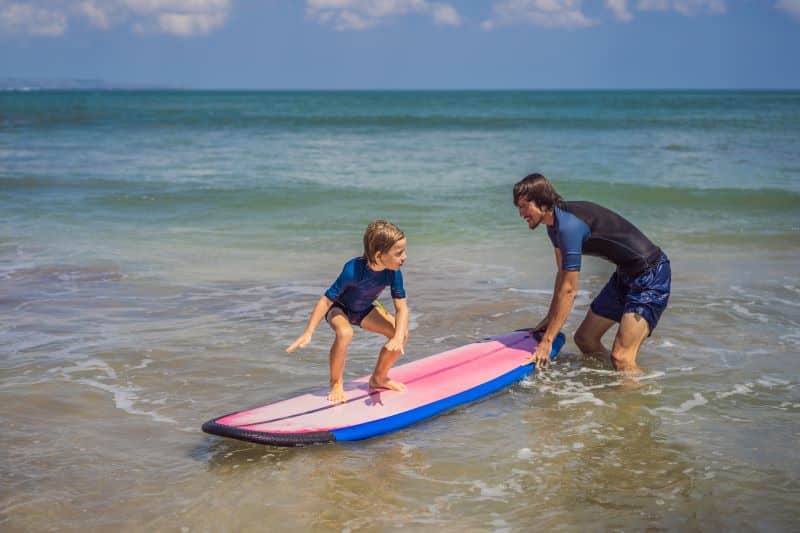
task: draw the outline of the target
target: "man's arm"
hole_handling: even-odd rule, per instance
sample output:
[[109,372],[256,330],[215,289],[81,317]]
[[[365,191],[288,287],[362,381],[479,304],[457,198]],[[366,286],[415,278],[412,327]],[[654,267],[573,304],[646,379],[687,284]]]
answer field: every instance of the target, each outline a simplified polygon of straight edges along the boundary
[[562,281],[562,270],[560,267],[560,251],[555,247],[556,261],[557,267],[552,296],[551,297],[551,301],[546,315],[532,330],[536,332],[541,331],[545,331],[553,313],[555,300],[555,296]]
[[546,366],[549,362],[553,341],[562,328],[572,309],[579,285],[579,271],[563,271],[560,250],[556,247],[555,254],[558,271],[546,327],[536,350],[525,364],[535,363],[539,366]]

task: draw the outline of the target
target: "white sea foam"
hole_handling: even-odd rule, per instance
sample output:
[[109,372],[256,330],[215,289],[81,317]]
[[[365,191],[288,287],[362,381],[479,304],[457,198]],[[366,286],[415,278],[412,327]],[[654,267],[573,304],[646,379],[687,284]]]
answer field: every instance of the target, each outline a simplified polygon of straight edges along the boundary
[[602,425],[596,422],[590,422],[574,427],[572,431],[578,434],[583,434],[593,432],[595,432],[603,427]]
[[417,447],[405,443],[401,443],[400,449],[401,453],[404,458],[408,458],[412,457],[414,449]]
[[732,304],[731,309],[744,316],[748,318],[753,318],[763,323],[767,323],[769,320],[767,316],[763,314],[759,313],[752,312],[747,309],[739,304]]
[[661,407],[654,409],[657,411],[662,411],[674,413],[678,414],[687,412],[696,407],[704,405],[709,402],[699,393],[694,393],[693,398],[684,402],[677,408],[671,407]]
[[581,367],[578,371],[578,373],[585,374],[608,375],[617,375],[617,371],[611,370],[601,369],[597,368]]
[[795,344],[800,343],[800,332],[796,331],[779,336],[779,339],[784,342],[787,342]]
[[[506,289],[510,292],[514,292],[524,294],[540,295],[549,297],[553,294],[552,290],[540,289],[528,289],[512,288],[514,287]],[[592,292],[584,290],[579,290],[576,295],[575,303],[580,304],[587,303],[592,295]]]
[[141,390],[136,387],[123,387],[118,385],[101,383],[95,380],[80,379],[75,382],[111,393],[113,395],[115,406],[119,409],[130,414],[137,415],[148,416],[155,421],[173,424],[177,422],[174,419],[164,416],[152,411],[144,411],[134,407],[134,401],[138,399],[136,391]]
[[482,481],[478,480],[473,482],[472,486],[480,492],[480,499],[506,501],[510,495],[509,486],[502,484],[491,486]]
[[570,452],[572,448],[567,446],[544,445],[535,449],[527,448],[522,448],[517,453],[517,458],[521,460],[533,461],[539,458],[543,458],[550,459]]
[[521,448],[517,453],[517,458],[523,460],[528,460],[532,459],[534,455],[533,451],[529,448]]
[[735,384],[733,390],[725,392],[719,392],[715,394],[718,399],[723,399],[735,395],[748,395],[753,392],[752,387],[752,383],[748,383],[744,384]]
[[793,285],[784,284],[783,287],[784,289],[800,294],[800,287]]
[[94,358],[74,362],[72,366],[68,367],[57,367],[49,369],[47,373],[54,373],[58,372],[66,376],[77,372],[96,371],[102,372],[110,379],[117,379],[117,373],[113,368],[104,361]]
[[790,385],[790,381],[781,378],[770,376],[763,376],[756,380],[758,384],[767,388],[781,387],[785,386]]
[[690,372],[694,370],[694,367],[690,366],[685,366],[683,367],[670,367],[666,368],[666,372],[677,372],[675,371],[684,372]]
[[639,380],[656,379],[658,378],[663,377],[667,374],[663,371],[654,371],[647,374],[642,375],[637,378]]
[[724,414],[720,414],[721,418],[735,422],[749,423],[752,421],[749,419],[747,419]]
[[560,400],[557,404],[561,406],[566,405],[571,405],[585,403],[590,403],[594,405],[606,407],[610,406],[600,399],[594,396],[591,392],[587,392],[579,393],[572,398],[564,400]]
[[[161,415],[154,411],[144,411],[135,407],[134,402],[139,399],[138,394],[141,388],[131,385],[123,386],[116,383],[106,383],[99,380],[117,381],[117,372],[104,361],[96,358],[92,358],[74,362],[72,366],[48,369],[48,373],[59,373],[63,379],[107,392],[113,396],[115,407],[128,413],[135,415],[148,416],[155,421],[174,424],[176,420]],[[73,379],[72,374],[82,373],[97,372],[93,379],[87,378]]]
[[779,303],[793,307],[800,307],[800,301],[790,300],[779,298],[773,296],[770,298],[770,302],[775,303]]
[[144,358],[139,365],[129,367],[130,370],[137,370],[146,368],[150,365],[149,364],[153,362],[153,360],[148,358]]
[[493,529],[494,533],[504,533],[508,531],[513,531],[509,526],[508,521],[507,523],[504,519],[499,517],[492,520],[491,525]]
[[552,290],[534,289],[521,289],[512,287],[507,289],[510,292],[514,292],[526,294],[536,294],[550,296],[552,295]]

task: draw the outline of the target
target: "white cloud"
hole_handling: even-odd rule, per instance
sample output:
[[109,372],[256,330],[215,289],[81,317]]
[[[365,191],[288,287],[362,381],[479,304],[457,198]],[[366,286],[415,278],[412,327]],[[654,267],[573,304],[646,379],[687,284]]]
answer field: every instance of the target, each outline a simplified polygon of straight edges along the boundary
[[492,17],[481,24],[485,30],[491,30],[498,27],[519,24],[531,24],[543,27],[577,28],[593,26],[598,23],[584,14],[581,8],[581,0],[500,0],[493,5]]
[[307,0],[307,15],[312,19],[326,25],[331,25],[338,31],[353,30],[361,30],[373,27],[381,23],[385,19],[414,13],[431,16],[437,25],[461,26],[462,18],[456,9],[449,4],[419,0]]
[[461,15],[451,6],[446,4],[432,4],[432,14],[435,22],[441,25],[460,26],[462,23]]
[[158,15],[158,26],[163,32],[175,35],[184,36],[190,36],[200,34],[207,34],[221,25],[225,22],[226,15],[223,13],[163,13]]
[[193,14],[204,15],[216,13],[226,13],[230,6],[232,0],[118,0],[118,3],[122,4],[134,12],[142,14],[157,14],[166,12],[170,13]]
[[642,11],[675,11],[684,15],[691,16],[703,14],[720,15],[726,13],[726,7],[725,0],[638,0],[637,8]]
[[81,13],[87,18],[92,26],[103,29],[109,29],[111,26],[111,21],[109,16],[107,13],[90,1],[85,1],[78,4],[77,9]]
[[[594,26],[600,24],[599,20],[592,19],[583,12],[581,0],[495,0],[492,17],[482,23],[484,30],[491,30],[498,27],[519,24],[530,24],[543,27],[579,28]],[[612,12],[617,21],[630,22],[634,19],[633,11],[672,11],[688,16],[707,14],[712,15],[720,15],[726,13],[726,4],[724,0],[603,0],[604,7]],[[791,4],[800,17],[800,0],[778,0],[780,4]],[[791,12],[791,7],[785,8]]]
[[617,19],[623,22],[627,22],[631,21],[633,17],[631,13],[629,12],[627,4],[627,0],[605,0],[604,2],[606,7],[612,11]]
[[36,5],[29,2],[27,3],[12,2],[0,0],[0,36],[27,35],[49,37],[61,36],[68,29],[68,18],[61,10],[51,8],[46,5]]
[[0,0],[0,36],[11,35],[55,36],[64,34],[71,18],[84,21],[93,27],[104,31],[123,24],[140,33],[158,32],[184,37],[207,34],[225,24],[233,0],[28,0],[23,3],[9,0]]
[[784,11],[797,20],[800,21],[800,0],[778,0],[775,5],[776,8]]

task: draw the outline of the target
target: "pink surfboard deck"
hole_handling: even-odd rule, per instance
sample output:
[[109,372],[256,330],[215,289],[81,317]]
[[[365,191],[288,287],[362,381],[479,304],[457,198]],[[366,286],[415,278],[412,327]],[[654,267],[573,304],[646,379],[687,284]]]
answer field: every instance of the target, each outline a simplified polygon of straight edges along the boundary
[[[332,405],[327,399],[328,387],[322,387],[291,398],[252,409],[237,412],[210,420],[202,426],[203,432],[263,444],[283,446],[298,446],[328,442],[360,440],[391,432],[428,418],[459,405],[485,397],[522,379],[534,369],[534,364],[524,364],[538,343],[534,335],[526,329],[464,346],[394,367],[390,372],[390,377],[405,384],[408,390],[402,392],[368,389],[368,376],[344,383],[346,402]],[[560,333],[553,345],[551,359],[557,355],[564,343],[564,335]]]

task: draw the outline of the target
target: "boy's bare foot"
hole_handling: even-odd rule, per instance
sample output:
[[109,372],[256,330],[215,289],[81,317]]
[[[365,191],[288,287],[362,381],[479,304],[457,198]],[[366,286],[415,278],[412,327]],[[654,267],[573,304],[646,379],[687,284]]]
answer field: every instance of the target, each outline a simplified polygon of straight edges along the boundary
[[327,398],[329,401],[336,404],[345,402],[346,398],[344,393],[343,386],[340,382],[331,386],[330,392]]
[[402,383],[389,379],[379,380],[373,375],[369,381],[369,388],[374,389],[387,389],[396,391],[401,392],[407,390],[407,387]]

